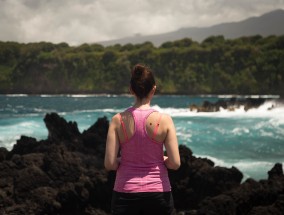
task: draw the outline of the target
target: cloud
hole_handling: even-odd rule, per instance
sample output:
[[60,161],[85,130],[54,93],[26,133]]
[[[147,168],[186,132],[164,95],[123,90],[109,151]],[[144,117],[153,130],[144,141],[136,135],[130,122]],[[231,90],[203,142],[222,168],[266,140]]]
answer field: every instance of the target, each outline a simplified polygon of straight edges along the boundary
[[284,0],[253,0],[249,1],[245,0],[179,0],[174,1],[156,0],[53,0],[0,0],[0,30],[1,28],[0,40],[7,41],[29,42],[48,41],[56,43],[63,42],[67,42],[72,45],[76,45],[121,38],[137,34],[148,35],[168,32],[176,30],[183,27],[202,26],[208,26],[224,22],[237,21],[242,20],[251,16],[257,16],[276,9],[284,9]]

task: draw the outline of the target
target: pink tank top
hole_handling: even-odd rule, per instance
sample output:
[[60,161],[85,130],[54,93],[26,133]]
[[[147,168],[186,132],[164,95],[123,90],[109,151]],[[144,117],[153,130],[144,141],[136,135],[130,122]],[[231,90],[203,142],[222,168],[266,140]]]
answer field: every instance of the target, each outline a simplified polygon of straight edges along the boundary
[[168,172],[163,160],[163,143],[157,142],[147,135],[146,128],[146,120],[149,115],[156,110],[152,109],[143,110],[141,109],[136,109],[132,107],[126,110],[132,113],[135,124],[135,130],[134,135],[124,142],[120,143],[121,151],[121,161],[118,169],[117,170],[114,190],[118,192],[164,192],[171,191],[171,188],[168,176]]

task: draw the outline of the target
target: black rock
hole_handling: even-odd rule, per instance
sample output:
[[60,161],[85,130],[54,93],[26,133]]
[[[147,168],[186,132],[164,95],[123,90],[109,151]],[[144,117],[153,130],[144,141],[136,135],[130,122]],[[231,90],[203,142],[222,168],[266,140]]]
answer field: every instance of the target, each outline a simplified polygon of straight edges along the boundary
[[[49,131],[48,139],[38,141],[34,138],[22,136],[10,151],[0,147],[0,214],[84,214],[88,215],[95,214],[110,215],[110,208],[111,196],[115,178],[115,171],[108,172],[103,168],[105,144],[109,123],[106,117],[99,118],[96,123],[81,134],[75,122],[69,122],[55,113],[45,115],[44,120]],[[282,165],[277,163],[268,173],[269,179],[257,181],[249,179],[242,183],[243,174],[235,167],[228,168],[216,166],[210,159],[195,157],[190,149],[184,145],[180,145],[181,167],[176,171],[169,171],[169,175],[176,209],[179,214],[232,214],[236,215],[247,214],[283,214],[284,204],[284,179]]]

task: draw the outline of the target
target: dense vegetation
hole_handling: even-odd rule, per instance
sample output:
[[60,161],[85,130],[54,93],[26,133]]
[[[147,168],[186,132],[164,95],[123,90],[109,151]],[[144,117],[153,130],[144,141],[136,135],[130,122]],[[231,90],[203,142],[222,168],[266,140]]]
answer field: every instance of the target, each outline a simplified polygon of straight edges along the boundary
[[202,94],[283,94],[284,90],[284,36],[276,36],[264,37],[258,36],[244,37],[232,40],[226,39],[222,36],[212,36],[199,43],[187,38],[172,42],[167,42],[158,47],[154,47],[152,43],[148,42],[136,45],[130,44],[105,47],[98,44],[83,44],[72,48],[66,43],[54,44],[45,42],[22,44],[14,42],[0,42],[0,93],[127,93],[131,67],[138,62],[149,65],[156,74],[159,93]]

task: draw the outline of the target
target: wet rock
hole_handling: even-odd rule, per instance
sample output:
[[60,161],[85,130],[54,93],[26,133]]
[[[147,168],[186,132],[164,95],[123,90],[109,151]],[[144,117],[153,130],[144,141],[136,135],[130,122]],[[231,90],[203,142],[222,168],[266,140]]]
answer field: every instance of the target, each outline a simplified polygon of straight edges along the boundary
[[49,113],[51,114],[47,114],[44,119],[45,124],[48,130],[48,138],[53,141],[68,140],[73,141],[77,139],[81,135],[78,129],[77,124],[76,122],[68,122],[63,118],[58,115],[59,114],[53,113]]
[[5,160],[8,153],[8,150],[6,148],[2,147],[0,147],[0,162],[1,162]]
[[186,147],[181,145],[179,148],[181,159],[181,165],[178,171],[170,171],[170,178],[176,207],[180,209],[196,209],[199,203],[204,199],[210,196],[214,196],[222,193],[222,192],[230,190],[239,186],[243,177],[242,173],[237,169],[235,167],[229,168],[214,166],[213,162],[207,159],[199,158],[194,157],[191,151]]
[[189,107],[191,111],[202,112],[217,112],[221,110],[221,108],[229,111],[233,111],[243,106],[244,110],[247,111],[252,108],[257,108],[263,104],[266,100],[263,98],[248,98],[242,99],[233,98],[229,99],[221,99],[214,103],[208,101],[204,101],[202,105],[199,106],[195,104],[190,105],[190,107]]
[[250,214],[258,215],[265,214],[283,214],[284,202],[284,176],[276,178],[278,180],[264,180],[256,181],[252,179],[248,179],[242,184],[234,189],[222,193],[222,194],[207,198],[202,201],[199,205],[198,214],[237,214],[235,215]]
[[[35,138],[22,136],[16,143],[11,151],[1,150],[3,155],[0,164],[0,214],[97,214],[95,213],[106,214],[110,211],[108,204],[106,207],[106,202],[110,202],[110,186],[107,180],[108,174],[103,167],[103,152],[97,153],[95,151],[105,151],[101,144],[105,145],[106,132],[108,128],[108,123],[106,118],[99,119],[97,123],[91,127],[85,135],[81,134],[78,129],[76,123],[71,122],[66,122],[65,119],[54,113],[47,114],[44,120],[49,131],[49,137],[45,140],[37,141]],[[85,144],[84,140],[91,142],[91,137],[96,137],[92,140],[92,144]],[[87,133],[90,138],[86,138]],[[96,197],[96,201],[94,203],[94,197]]]
[[278,163],[276,163],[273,168],[269,171],[268,172],[268,176],[269,176],[268,178],[272,180],[272,179],[276,179],[280,177],[283,177],[283,171],[282,164]]

